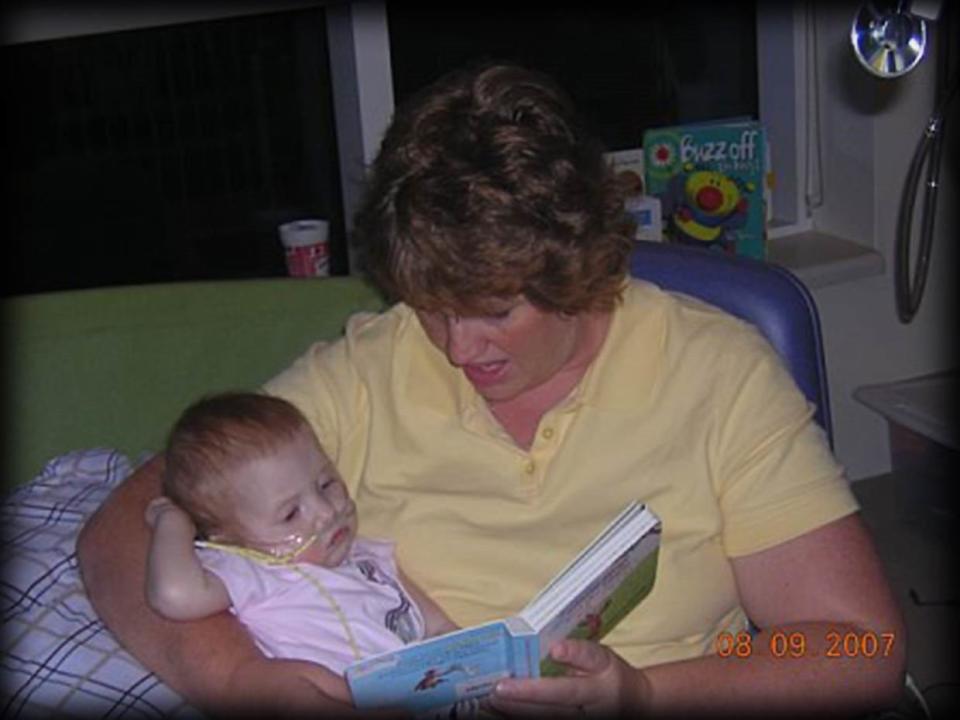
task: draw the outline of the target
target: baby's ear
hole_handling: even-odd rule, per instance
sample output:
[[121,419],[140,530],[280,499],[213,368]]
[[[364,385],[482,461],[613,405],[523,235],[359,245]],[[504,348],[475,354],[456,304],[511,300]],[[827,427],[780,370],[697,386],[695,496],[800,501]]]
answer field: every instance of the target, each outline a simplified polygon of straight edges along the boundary
[[229,524],[204,512],[197,520],[196,524],[197,528],[197,538],[200,540],[222,543],[228,543],[236,538],[231,537],[230,528]]
[[224,532],[213,529],[209,529],[205,530],[198,530],[197,539],[213,542],[222,543],[227,543],[229,540],[229,536]]

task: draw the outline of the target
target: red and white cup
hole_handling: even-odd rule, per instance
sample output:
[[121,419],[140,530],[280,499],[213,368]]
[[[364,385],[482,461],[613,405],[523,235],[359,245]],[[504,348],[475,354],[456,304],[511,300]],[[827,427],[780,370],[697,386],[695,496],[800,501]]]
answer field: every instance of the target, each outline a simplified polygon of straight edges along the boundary
[[284,248],[288,273],[291,277],[329,277],[329,225],[327,221],[318,219],[302,219],[279,225],[279,232]]

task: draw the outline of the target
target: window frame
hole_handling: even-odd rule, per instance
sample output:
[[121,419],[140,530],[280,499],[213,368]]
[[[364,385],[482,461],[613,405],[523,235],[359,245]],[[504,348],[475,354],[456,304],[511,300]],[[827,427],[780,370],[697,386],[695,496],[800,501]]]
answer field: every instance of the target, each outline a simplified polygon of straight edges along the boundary
[[[4,43],[33,41],[242,15],[324,6],[327,14],[327,31],[344,216],[348,238],[352,229],[352,218],[364,190],[366,170],[371,164],[395,109],[386,4],[384,0],[357,0],[352,3],[296,0],[250,0],[226,3],[211,0],[191,5],[144,9],[113,6],[100,12],[69,15],[44,6],[25,5],[6,13]],[[757,3],[757,40],[759,115],[769,131],[776,181],[773,193],[775,221],[771,237],[808,231],[812,224],[805,194],[808,180],[816,181],[816,162],[809,163],[806,154],[808,126],[814,129],[816,114],[808,112],[807,76],[811,59],[808,3],[761,3]],[[355,268],[355,249],[348,243],[350,267]]]

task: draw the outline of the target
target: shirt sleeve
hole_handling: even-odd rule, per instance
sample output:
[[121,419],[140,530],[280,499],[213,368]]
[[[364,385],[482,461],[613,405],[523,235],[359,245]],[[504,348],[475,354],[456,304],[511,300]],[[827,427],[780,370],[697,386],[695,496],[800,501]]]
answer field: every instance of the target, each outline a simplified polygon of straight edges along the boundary
[[858,507],[842,468],[832,455],[825,433],[813,419],[814,407],[809,404],[776,354],[763,339],[757,335],[735,354],[740,369],[729,389],[730,402],[722,404],[724,415],[718,424],[716,490],[724,520],[723,541],[728,556],[738,556],[760,551],[792,539],[856,511]]
[[318,342],[312,345],[287,368],[266,383],[263,388],[266,393],[289,401],[300,410],[308,420],[328,454],[335,455],[340,426],[339,415],[334,404],[334,395],[328,367],[341,352],[338,348],[339,343]]
[[344,461],[344,453],[355,445],[354,433],[361,431],[367,415],[367,390],[353,357],[357,351],[351,334],[364,325],[370,314],[351,317],[346,336],[334,342],[319,342],[313,345],[289,367],[267,382],[262,389],[267,393],[286,399],[298,408],[309,421],[325,451],[339,467]]
[[245,609],[260,602],[267,592],[263,579],[254,563],[249,560],[231,553],[209,548],[200,547],[195,550],[204,568],[218,577],[226,588],[231,600],[231,610],[236,614],[242,614]]

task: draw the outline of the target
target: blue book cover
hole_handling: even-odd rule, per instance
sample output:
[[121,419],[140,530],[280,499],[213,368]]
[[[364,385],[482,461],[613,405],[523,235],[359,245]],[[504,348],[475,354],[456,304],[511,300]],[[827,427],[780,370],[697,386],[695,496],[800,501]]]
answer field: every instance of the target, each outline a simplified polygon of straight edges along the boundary
[[661,204],[664,236],[667,241],[695,245],[763,260],[766,255],[767,184],[770,170],[766,134],[761,123],[750,120],[733,120],[650,129],[643,136],[646,192],[658,198]]
[[361,709],[402,708],[421,718],[454,716],[479,703],[502,678],[561,674],[564,669],[547,658],[551,643],[565,636],[599,640],[648,595],[655,581],[661,526],[659,519],[646,506],[634,501],[516,616],[468,628],[412,644],[404,648],[360,660],[348,667],[345,674],[356,706]]

